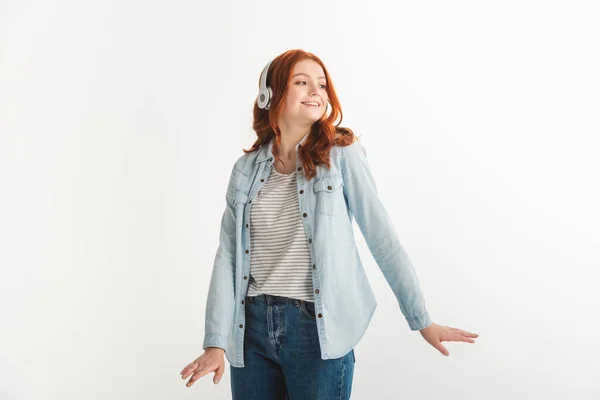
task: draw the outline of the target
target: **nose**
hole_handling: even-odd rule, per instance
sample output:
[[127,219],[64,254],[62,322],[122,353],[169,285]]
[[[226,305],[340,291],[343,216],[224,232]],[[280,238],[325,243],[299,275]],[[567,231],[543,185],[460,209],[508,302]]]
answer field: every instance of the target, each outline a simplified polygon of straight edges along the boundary
[[318,86],[317,84],[313,84],[310,89],[310,93],[311,97],[313,95],[318,95]]

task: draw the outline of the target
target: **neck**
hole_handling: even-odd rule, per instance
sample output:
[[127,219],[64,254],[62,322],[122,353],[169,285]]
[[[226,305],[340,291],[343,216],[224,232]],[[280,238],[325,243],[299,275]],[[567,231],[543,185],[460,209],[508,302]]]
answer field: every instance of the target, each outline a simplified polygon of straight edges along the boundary
[[308,130],[304,129],[288,130],[281,128],[281,140],[277,156],[284,160],[290,160],[295,159],[296,153],[296,146],[302,139],[305,135],[309,133],[310,127]]

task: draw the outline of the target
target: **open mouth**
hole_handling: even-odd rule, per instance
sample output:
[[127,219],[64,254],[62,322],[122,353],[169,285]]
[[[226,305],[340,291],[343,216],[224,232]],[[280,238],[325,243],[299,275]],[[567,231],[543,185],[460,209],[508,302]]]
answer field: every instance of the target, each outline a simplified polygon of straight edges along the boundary
[[319,107],[318,103],[314,102],[300,102],[303,104],[309,107]]

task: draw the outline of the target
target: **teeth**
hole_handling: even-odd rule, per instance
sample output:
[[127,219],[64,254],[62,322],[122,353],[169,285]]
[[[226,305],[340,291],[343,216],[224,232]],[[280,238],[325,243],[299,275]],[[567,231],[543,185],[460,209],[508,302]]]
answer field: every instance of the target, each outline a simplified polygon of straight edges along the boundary
[[318,103],[312,102],[302,102],[303,104],[308,105],[318,106]]

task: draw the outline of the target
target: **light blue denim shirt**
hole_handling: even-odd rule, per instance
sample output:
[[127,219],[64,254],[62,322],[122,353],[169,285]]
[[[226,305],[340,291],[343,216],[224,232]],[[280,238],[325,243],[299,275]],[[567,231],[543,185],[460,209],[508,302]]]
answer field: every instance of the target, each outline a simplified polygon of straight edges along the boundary
[[[373,257],[395,295],[402,313],[413,331],[422,329],[432,324],[413,264],[399,241],[397,233],[387,212],[378,195],[375,180],[371,173],[364,146],[357,141],[346,147],[333,146],[331,150],[331,169],[318,164],[316,177],[309,181],[305,180],[297,149],[306,141],[307,135],[296,146],[297,189],[300,215],[308,241],[310,251],[316,320],[322,360],[340,358],[353,349],[365,333],[377,306],[377,302],[362,265],[355,242],[352,222],[354,217]],[[250,267],[250,214],[252,202],[269,177],[274,158],[272,153],[273,139],[268,145],[240,157],[233,166],[226,193],[226,207],[221,220],[219,243],[215,258],[206,305],[204,347],[222,347],[230,364],[235,367],[244,367],[243,347],[245,319],[244,302],[249,283]]]

